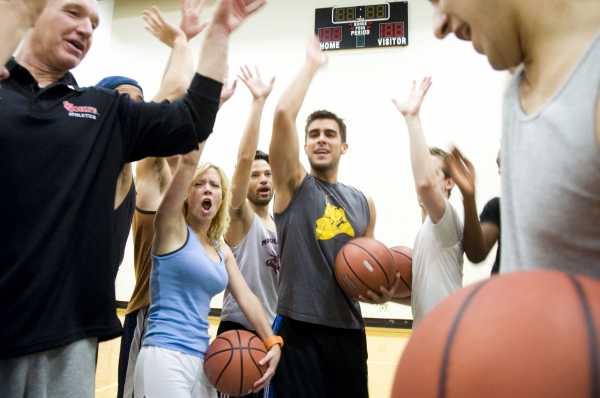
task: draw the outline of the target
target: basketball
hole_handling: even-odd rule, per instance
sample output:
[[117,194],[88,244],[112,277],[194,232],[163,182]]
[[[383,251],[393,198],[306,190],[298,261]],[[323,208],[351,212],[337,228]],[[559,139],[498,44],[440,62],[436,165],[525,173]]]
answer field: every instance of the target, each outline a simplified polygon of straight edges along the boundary
[[381,285],[387,289],[391,288],[394,283],[396,268],[392,254],[388,248],[382,243],[372,238],[362,237],[352,240],[343,246],[338,253],[335,262],[335,275],[338,283],[349,295],[356,299],[361,295],[366,296],[368,290],[379,294]]
[[242,396],[252,393],[254,383],[260,379],[267,369],[267,365],[260,365],[259,361],[266,357],[267,351],[261,339],[253,333],[243,330],[230,330],[217,336],[206,351],[204,362],[204,370],[212,385],[221,393],[231,396]]
[[400,275],[400,281],[393,297],[398,298],[407,298],[411,296],[412,282],[412,259],[413,251],[411,248],[403,246],[395,246],[390,248],[392,254],[395,261],[396,268]]
[[585,397],[600,396],[600,281],[581,276],[546,270],[518,272],[493,277],[488,280],[460,290],[448,297],[426,315],[413,332],[398,366],[392,393],[393,398],[406,397]]

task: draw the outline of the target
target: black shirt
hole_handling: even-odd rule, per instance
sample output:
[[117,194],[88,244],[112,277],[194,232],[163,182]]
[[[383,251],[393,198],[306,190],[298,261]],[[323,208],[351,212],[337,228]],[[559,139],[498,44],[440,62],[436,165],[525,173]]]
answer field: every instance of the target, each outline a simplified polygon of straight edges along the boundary
[[12,75],[2,82],[0,92],[0,300],[0,360],[58,348],[85,337],[97,337],[101,341],[116,337],[122,332],[116,313],[114,282],[116,275],[114,223],[114,203],[117,177],[124,164],[150,156],[164,157],[188,152],[197,148],[198,137],[207,137],[212,130],[218,108],[222,84],[197,74],[185,98],[171,103],[140,103],[111,90],[78,87],[71,73],[42,89],[27,70],[12,60],[5,65]]
[[[480,218],[480,223],[490,222],[496,225],[500,232],[500,199],[501,198],[497,197],[490,200],[485,206],[481,213]],[[491,273],[495,274],[499,273],[500,263],[501,244],[500,235],[498,238],[498,246],[495,261]]]

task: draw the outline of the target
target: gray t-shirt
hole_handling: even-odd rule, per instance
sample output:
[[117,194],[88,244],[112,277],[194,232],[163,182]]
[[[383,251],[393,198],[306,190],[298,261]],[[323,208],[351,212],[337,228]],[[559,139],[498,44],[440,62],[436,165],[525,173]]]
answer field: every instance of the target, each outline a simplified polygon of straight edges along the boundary
[[600,154],[596,138],[596,112],[600,86],[600,35],[598,35],[571,73],[563,85],[541,109],[530,115],[524,114],[520,105],[519,88],[524,77],[522,68],[516,73],[507,91],[505,100],[502,148],[502,199],[501,203],[502,229],[501,273],[537,269],[554,269],[584,274],[600,279]]
[[282,268],[279,283],[279,301],[277,313],[299,321],[340,328],[355,329],[364,329],[364,323],[358,302],[353,301],[342,289],[335,280],[334,265],[336,256],[341,247],[352,239],[363,235],[370,218],[370,213],[366,197],[358,190],[340,183],[330,184],[307,174],[288,206],[282,213],[275,215]]
[[[255,212],[252,224],[246,236],[239,245],[231,247],[232,252],[238,264],[240,271],[251,290],[257,297],[261,303],[267,316],[268,322],[272,323],[276,315],[278,281],[279,277],[280,265],[276,232],[268,229]],[[251,325],[242,312],[238,304],[226,288],[224,295],[223,307],[221,316],[221,320],[235,322],[241,324],[248,329],[253,329]]]

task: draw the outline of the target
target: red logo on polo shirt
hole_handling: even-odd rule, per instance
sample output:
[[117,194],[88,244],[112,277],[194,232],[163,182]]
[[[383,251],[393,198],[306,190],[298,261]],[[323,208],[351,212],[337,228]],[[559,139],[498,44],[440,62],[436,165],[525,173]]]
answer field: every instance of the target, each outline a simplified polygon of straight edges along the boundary
[[77,106],[67,101],[63,101],[64,108],[69,112],[68,116],[85,118],[96,119],[96,115],[99,115],[96,108],[88,106]]

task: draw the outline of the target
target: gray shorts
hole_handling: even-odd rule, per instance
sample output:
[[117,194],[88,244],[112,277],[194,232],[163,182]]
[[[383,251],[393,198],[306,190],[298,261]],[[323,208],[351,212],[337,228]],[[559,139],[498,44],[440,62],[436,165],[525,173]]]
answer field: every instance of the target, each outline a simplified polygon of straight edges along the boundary
[[1,396],[7,398],[21,398],[25,397],[46,398],[60,397],[65,398],[93,398],[95,393],[95,361],[98,344],[96,336],[76,341],[64,347],[12,359],[0,360],[0,376]]

